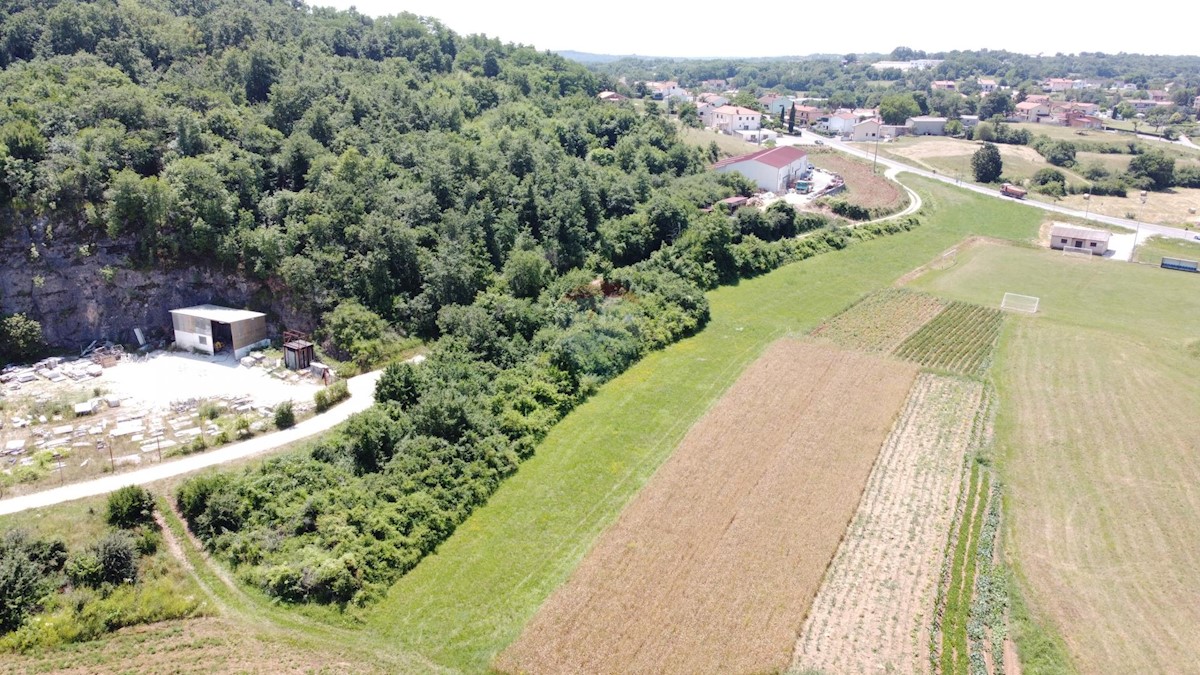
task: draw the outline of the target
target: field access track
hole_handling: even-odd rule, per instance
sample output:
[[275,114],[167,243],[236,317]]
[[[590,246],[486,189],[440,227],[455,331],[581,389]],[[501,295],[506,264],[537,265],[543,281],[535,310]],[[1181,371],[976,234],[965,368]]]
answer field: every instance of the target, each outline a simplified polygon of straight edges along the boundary
[[873,465],[917,374],[915,365],[811,343],[783,340],[772,345],[691,429],[670,458],[602,536],[568,582],[547,600],[516,642],[500,655],[494,666],[508,672],[763,672],[787,669],[803,619],[861,497]]

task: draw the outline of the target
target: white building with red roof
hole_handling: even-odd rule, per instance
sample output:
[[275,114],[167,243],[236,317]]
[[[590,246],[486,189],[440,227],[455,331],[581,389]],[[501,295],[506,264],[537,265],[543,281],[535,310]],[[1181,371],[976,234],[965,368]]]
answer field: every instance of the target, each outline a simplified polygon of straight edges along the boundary
[[811,171],[811,166],[804,150],[794,146],[781,146],[719,161],[711,167],[714,171],[722,173],[737,172],[755,182],[761,189],[776,192],[784,192],[792,183]]

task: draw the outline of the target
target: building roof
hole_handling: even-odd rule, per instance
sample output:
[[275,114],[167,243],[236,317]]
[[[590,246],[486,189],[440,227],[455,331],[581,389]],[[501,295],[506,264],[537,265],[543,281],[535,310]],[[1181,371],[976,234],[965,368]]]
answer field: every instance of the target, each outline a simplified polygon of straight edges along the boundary
[[1092,229],[1063,223],[1055,223],[1052,227],[1050,233],[1050,237],[1060,237],[1101,241],[1107,243],[1110,239],[1111,235],[1110,231]]
[[714,110],[713,113],[718,113],[732,115],[761,115],[760,112],[750,109],[737,106],[723,105]]
[[982,85],[986,84],[995,85],[996,83],[994,79],[986,78],[978,78],[977,82]]
[[777,168],[782,168],[800,159],[806,157],[807,153],[803,150],[794,146],[779,146],[736,157],[728,158],[715,163],[711,168],[715,169],[722,168],[745,162],[756,161]]
[[857,118],[852,113],[846,112],[839,112],[829,116],[832,118],[836,118],[846,120],[856,120]]
[[926,122],[931,123],[935,122],[946,123],[949,119],[945,117],[923,115],[925,116],[918,116],[909,118],[910,121],[917,122]]
[[178,314],[221,323],[233,323],[267,316],[263,313],[246,310],[235,309],[209,304],[205,304],[192,307],[170,310],[171,314]]
[[1030,110],[1038,108],[1044,106],[1045,104],[1039,101],[1024,101],[1015,105],[1016,109],[1021,110]]
[[861,121],[854,125],[856,128],[865,124],[877,124],[875,125],[881,124],[881,120],[877,118],[868,118],[870,119],[865,119]]
[[811,113],[816,112],[818,113],[822,111],[822,109],[818,107],[805,105],[797,105],[793,107],[795,107],[798,112],[809,112]]

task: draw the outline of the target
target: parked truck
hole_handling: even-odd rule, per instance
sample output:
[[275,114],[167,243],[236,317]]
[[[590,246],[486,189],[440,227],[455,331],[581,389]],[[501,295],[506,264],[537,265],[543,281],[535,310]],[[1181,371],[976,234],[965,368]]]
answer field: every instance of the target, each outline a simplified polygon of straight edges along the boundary
[[1001,195],[1011,197],[1017,199],[1022,199],[1026,196],[1027,192],[1025,189],[1005,182],[1002,186],[1000,191]]

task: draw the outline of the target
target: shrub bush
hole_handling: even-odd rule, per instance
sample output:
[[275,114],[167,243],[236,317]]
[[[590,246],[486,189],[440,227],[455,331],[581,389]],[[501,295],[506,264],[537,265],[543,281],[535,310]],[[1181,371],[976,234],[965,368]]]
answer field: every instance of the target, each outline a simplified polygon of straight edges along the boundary
[[317,391],[314,395],[314,401],[317,412],[324,412],[338,403],[348,398],[349,394],[347,382],[344,380],[338,380],[331,385],[323,389]]
[[106,519],[109,524],[124,529],[130,529],[153,522],[154,504],[153,495],[143,487],[135,485],[130,485],[121,488],[111,494],[107,501]]
[[274,411],[274,420],[275,426],[279,429],[286,429],[295,425],[296,421],[294,409],[292,401],[288,400],[277,405]]

